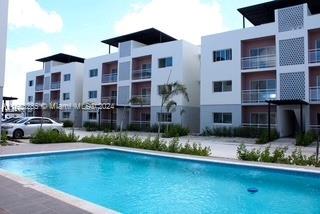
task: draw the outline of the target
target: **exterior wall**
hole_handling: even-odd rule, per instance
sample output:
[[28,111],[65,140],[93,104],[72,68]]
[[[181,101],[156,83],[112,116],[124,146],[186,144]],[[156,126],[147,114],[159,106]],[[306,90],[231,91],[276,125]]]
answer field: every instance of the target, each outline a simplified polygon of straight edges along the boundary
[[275,46],[275,37],[273,36],[269,37],[265,37],[254,39],[253,39],[242,41],[242,57],[246,57],[250,56],[250,50],[253,48],[261,48],[266,47]]
[[[1,98],[2,100],[2,89],[4,85],[5,65],[6,47],[7,35],[7,31],[8,11],[8,0],[3,0],[1,1],[0,2],[0,17],[1,15],[0,22],[0,27],[1,31],[0,32],[0,85],[1,93],[0,91]],[[1,103],[0,106],[1,108]]]
[[258,80],[265,80],[276,79],[276,72],[274,71],[267,71],[265,72],[257,72],[243,73],[242,76],[242,90],[250,90],[251,88],[251,81]]
[[[228,104],[226,105],[201,105],[200,110],[200,120],[201,122],[200,131],[204,130],[206,127],[211,128],[217,126],[232,126],[236,127],[241,126],[241,105],[239,104]],[[219,113],[232,113],[232,124],[214,124],[213,119],[213,114],[214,112]]]

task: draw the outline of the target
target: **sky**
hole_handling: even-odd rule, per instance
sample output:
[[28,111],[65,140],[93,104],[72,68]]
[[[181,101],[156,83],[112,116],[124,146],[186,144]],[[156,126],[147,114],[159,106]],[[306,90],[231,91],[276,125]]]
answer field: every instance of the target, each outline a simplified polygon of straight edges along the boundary
[[154,27],[178,39],[183,39],[199,46],[201,36],[242,28],[242,16],[237,12],[239,8],[264,2],[267,0],[243,0],[239,1],[231,0],[9,0],[8,34],[7,39],[6,67],[4,95],[18,97],[18,103],[23,104],[25,95],[25,78],[27,72],[42,69],[42,63],[34,61],[36,59],[52,55],[60,52],[86,58],[107,54],[108,50],[107,45],[101,43],[102,40],[148,28]]

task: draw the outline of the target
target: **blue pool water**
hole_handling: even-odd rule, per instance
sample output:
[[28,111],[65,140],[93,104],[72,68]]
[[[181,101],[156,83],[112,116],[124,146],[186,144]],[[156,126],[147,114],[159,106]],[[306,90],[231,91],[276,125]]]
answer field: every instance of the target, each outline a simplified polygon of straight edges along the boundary
[[[249,167],[191,161],[106,150],[95,150],[97,151],[76,152],[8,158],[0,159],[0,168],[31,179],[57,189],[123,213],[248,213],[320,213],[320,175],[279,171]],[[255,189],[259,191],[255,193],[247,192],[248,188]]]

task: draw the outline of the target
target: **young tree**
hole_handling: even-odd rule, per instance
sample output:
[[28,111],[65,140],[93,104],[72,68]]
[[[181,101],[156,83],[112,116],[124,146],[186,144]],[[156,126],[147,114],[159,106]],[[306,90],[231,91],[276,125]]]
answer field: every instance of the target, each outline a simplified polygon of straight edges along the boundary
[[[177,104],[173,99],[173,97],[180,95],[182,95],[189,103],[189,97],[187,92],[187,88],[182,84],[176,81],[177,82],[169,83],[168,83],[164,85],[160,89],[161,102],[160,111],[160,115],[162,115],[163,111],[163,107],[165,106],[168,113],[174,109],[177,105]],[[160,137],[161,123],[163,121],[159,120],[158,121],[158,138]]]

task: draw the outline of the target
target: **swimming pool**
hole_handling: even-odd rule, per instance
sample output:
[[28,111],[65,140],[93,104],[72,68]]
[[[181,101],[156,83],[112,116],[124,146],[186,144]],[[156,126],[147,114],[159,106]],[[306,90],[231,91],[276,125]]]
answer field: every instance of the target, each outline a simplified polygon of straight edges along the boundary
[[[46,154],[5,158],[0,158],[0,168],[21,176],[29,178],[46,185],[89,201],[123,213],[316,213],[320,213],[320,174],[304,173],[225,164],[186,160],[109,150],[108,149],[90,151]],[[255,188],[259,191],[255,193],[248,192],[248,188]]]

